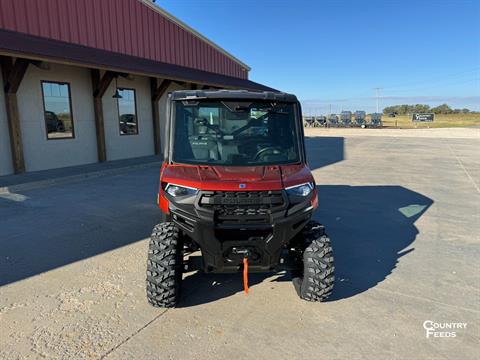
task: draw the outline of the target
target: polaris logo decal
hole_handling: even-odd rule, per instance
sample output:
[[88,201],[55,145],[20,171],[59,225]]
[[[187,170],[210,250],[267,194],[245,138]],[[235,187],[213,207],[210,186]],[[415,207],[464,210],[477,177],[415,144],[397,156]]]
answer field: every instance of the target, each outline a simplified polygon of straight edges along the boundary
[[239,185],[240,190],[241,189],[245,189],[246,188],[246,184],[242,184],[244,183],[240,184]]

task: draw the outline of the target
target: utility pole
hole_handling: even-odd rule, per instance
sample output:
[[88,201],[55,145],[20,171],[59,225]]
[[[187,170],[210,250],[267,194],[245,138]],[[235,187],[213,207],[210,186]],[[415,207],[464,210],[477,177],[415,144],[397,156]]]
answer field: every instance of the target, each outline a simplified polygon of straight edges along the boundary
[[379,90],[383,89],[379,87],[375,87],[377,88],[374,88],[375,92],[376,102],[376,113],[379,113]]

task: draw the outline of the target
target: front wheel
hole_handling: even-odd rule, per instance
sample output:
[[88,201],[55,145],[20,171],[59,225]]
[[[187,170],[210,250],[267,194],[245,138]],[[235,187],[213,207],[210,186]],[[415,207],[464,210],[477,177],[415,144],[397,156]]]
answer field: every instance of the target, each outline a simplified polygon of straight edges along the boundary
[[303,231],[304,243],[306,246],[303,252],[303,274],[298,277],[294,277],[293,281],[296,290],[300,298],[309,301],[325,301],[330,295],[333,289],[334,283],[334,262],[333,253],[329,237],[326,235],[323,225],[311,220],[305,227]]
[[183,268],[183,242],[178,228],[172,222],[164,222],[155,226],[152,232],[148,252],[146,286],[148,302],[156,307],[165,307],[163,308],[175,307],[179,300],[180,296]]

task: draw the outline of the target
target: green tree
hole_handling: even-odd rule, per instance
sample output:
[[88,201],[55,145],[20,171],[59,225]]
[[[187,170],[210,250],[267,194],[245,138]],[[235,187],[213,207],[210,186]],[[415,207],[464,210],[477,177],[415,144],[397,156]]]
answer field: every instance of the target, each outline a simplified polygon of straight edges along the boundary
[[428,112],[430,109],[431,108],[427,105],[421,104],[418,104],[414,105],[412,112],[419,113],[424,112]]
[[425,104],[417,104],[413,105],[406,104],[396,105],[385,107],[383,110],[383,114],[396,113],[400,115],[403,115],[422,112],[433,112],[437,114],[463,113],[468,113],[471,111],[465,108],[463,109],[458,109],[452,110],[447,104],[443,104],[433,108],[430,108],[430,106]]
[[453,111],[447,104],[444,104],[440,105],[431,109],[431,111],[435,113],[436,114],[449,114],[453,112]]

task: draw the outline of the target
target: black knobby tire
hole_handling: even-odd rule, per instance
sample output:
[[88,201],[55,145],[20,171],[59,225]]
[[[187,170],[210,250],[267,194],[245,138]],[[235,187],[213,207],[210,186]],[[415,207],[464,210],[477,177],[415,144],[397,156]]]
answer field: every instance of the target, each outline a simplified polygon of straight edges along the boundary
[[155,226],[152,232],[149,245],[147,264],[147,277],[146,282],[147,298],[150,304],[156,307],[174,307],[178,302],[180,297],[183,268],[183,242],[178,228],[172,222],[165,222]]
[[324,226],[314,221],[310,221],[303,230],[305,249],[303,253],[303,267],[302,276],[293,279],[295,287],[300,298],[309,301],[323,301],[327,299],[333,290],[334,282],[334,264],[333,253],[329,237],[325,234]]

